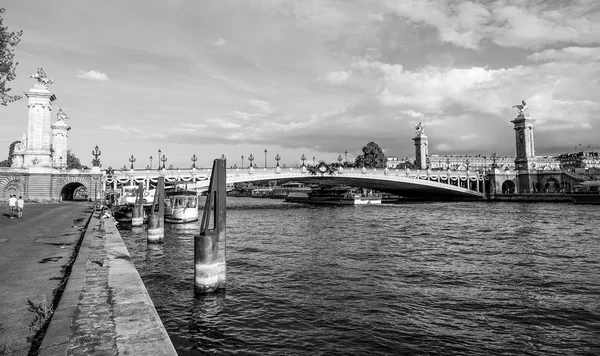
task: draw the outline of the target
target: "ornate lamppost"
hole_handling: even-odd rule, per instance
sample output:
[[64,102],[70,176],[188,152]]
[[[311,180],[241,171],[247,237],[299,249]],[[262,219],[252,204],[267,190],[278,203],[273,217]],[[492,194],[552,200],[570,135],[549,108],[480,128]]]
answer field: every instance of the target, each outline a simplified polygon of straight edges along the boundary
[[315,160],[316,159],[314,155],[313,158],[313,166],[315,166],[316,165]]
[[162,158],[160,158],[160,162],[161,160],[163,164],[162,166],[162,169],[165,169],[166,167],[165,162],[167,161],[167,157],[163,154]]
[[306,157],[303,153],[301,157],[302,163],[302,167],[306,166],[305,165],[305,163]]
[[468,171],[469,171],[470,161],[467,157],[465,161],[466,169]]
[[158,165],[157,170],[160,170],[161,168],[161,163],[160,165],[162,151],[159,148],[158,153],[158,158],[157,156],[158,161]]
[[492,168],[497,168],[497,162],[496,164],[497,159],[497,155],[496,152],[493,152],[492,155]]
[[252,169],[253,165],[252,162],[254,159],[253,155],[251,153],[248,158],[248,159],[250,162],[250,166]]
[[132,164],[136,161],[136,157],[135,159],[134,155],[131,155],[130,159],[129,157],[129,161],[131,162],[131,170],[134,170],[134,165]]
[[267,168],[267,151],[268,153],[267,149],[264,150],[265,158],[265,164],[264,168]]
[[277,160],[276,167],[279,167],[279,161],[281,158],[278,153],[275,158],[276,162]]
[[152,166],[153,156],[151,156],[149,157],[150,161],[150,164],[149,169],[152,169]]
[[341,155],[342,154],[340,154],[337,159],[338,161],[339,166],[341,166],[341,163],[343,159]]
[[449,156],[446,160],[447,166],[447,170],[450,170],[450,160]]
[[241,159],[241,169],[245,168],[244,167],[244,157],[242,154]]
[[196,169],[196,162],[198,158],[197,157],[194,153],[192,157],[191,158],[192,163],[193,161],[192,169]]
[[345,162],[347,167],[348,163],[348,159],[347,155],[348,151],[346,149],[345,151]]
[[100,167],[101,165],[101,163],[98,157],[101,155],[101,151],[100,151],[98,146],[96,145],[93,151],[92,150],[92,154],[94,157],[92,164],[94,166]]

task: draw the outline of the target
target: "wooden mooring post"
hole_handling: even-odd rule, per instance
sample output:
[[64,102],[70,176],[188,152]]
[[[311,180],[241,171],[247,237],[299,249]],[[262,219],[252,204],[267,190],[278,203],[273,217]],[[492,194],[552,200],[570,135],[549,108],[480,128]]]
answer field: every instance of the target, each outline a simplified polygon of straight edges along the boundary
[[210,183],[202,218],[199,235],[194,235],[194,262],[195,270],[194,277],[196,294],[203,294],[212,292],[225,287],[226,277],[226,159],[216,159],[214,161]]
[[[164,176],[159,176],[157,186],[151,211],[148,217],[147,242],[150,243],[162,243],[164,238]],[[158,204],[158,212],[156,206]]]
[[135,227],[143,226],[144,213],[143,209],[143,205],[144,201],[143,198],[144,187],[143,182],[140,182],[138,188],[135,205],[132,212],[132,226]]

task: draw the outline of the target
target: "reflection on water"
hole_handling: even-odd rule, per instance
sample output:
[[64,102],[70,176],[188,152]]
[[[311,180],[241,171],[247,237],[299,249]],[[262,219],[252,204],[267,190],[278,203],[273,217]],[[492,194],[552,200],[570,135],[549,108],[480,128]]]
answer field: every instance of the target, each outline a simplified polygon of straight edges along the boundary
[[180,355],[212,354],[301,355],[470,354],[599,354],[600,295],[600,227],[597,221],[597,207],[560,204],[446,203],[417,203],[360,207],[310,206],[263,199],[228,198],[227,224],[227,290],[205,296],[193,296],[193,235],[198,233],[198,223],[165,226],[165,244],[147,246],[145,231],[138,229],[122,231],[123,237],[166,328]]

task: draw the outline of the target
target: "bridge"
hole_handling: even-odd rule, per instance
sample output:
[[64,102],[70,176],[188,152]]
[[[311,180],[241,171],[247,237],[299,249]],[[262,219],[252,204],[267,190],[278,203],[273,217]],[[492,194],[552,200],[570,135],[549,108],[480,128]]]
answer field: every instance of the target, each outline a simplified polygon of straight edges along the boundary
[[[245,169],[233,168],[227,169],[226,180],[228,185],[239,183],[264,182],[276,180],[281,183],[291,181],[309,183],[340,184],[366,188],[407,197],[447,199],[481,199],[485,198],[486,177],[477,172],[461,171],[425,171],[413,170],[358,168],[337,168],[326,173],[317,171],[311,173],[310,167],[297,167],[291,168],[274,167],[270,168],[253,168]],[[135,185],[142,183],[147,187],[157,182],[159,176],[164,176],[167,184],[186,183],[189,188],[205,191],[208,187],[212,169],[206,169],[164,170],[130,170],[116,171],[112,174],[103,176],[104,189],[117,189],[124,185]]]

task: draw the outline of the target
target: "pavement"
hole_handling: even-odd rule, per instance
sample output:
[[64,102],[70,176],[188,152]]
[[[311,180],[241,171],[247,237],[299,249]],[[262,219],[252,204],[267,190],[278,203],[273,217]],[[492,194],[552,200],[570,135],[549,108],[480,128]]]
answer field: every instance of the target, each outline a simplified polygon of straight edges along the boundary
[[[6,218],[0,224],[0,241],[0,259],[2,295],[0,302],[0,355],[144,355],[176,355],[176,352],[135,267],[112,218],[104,219],[87,203],[64,203],[26,207],[23,219],[10,220]],[[44,295],[47,301],[52,301],[53,291],[69,269],[68,280],[64,280],[60,299],[41,341],[31,346],[33,334],[28,328],[35,315],[28,310],[27,297],[37,304]],[[82,234],[81,244],[71,268],[64,268]]]
[[23,216],[21,219],[9,219],[7,206],[0,210],[0,275],[0,354],[19,355],[27,355],[31,347],[32,339],[36,333],[28,329],[34,320],[35,314],[29,310],[28,300],[38,305],[45,299],[47,305],[53,304],[53,295],[65,273],[65,267],[68,263],[90,217],[92,207],[90,203],[82,202],[66,202],[47,204],[25,204]]

